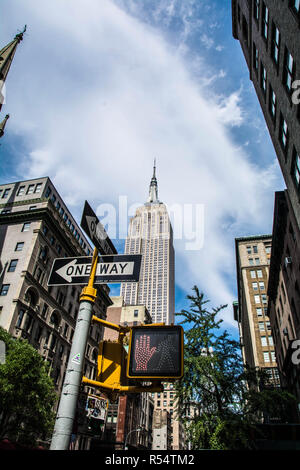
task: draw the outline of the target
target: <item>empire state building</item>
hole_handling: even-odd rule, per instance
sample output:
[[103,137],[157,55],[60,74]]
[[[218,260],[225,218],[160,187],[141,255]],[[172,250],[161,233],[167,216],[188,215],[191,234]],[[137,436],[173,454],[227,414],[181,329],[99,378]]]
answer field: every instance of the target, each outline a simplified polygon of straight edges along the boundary
[[128,233],[125,245],[125,254],[142,254],[142,261],[139,283],[121,283],[121,292],[126,304],[145,305],[152,317],[152,322],[169,324],[174,323],[174,299],[175,277],[173,234],[172,228],[166,206],[158,200],[158,188],[156,174],[156,166],[154,162],[153,174],[149,189],[149,196],[147,202],[136,210],[135,216],[130,221]]

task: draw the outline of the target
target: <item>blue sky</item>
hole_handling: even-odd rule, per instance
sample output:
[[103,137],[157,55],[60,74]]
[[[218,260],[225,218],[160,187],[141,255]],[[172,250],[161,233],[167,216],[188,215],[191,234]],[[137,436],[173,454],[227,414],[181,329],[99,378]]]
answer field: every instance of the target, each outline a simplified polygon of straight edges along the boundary
[[[151,177],[153,160],[156,156],[160,199],[168,205],[200,205],[204,207],[204,244],[199,250],[186,250],[187,240],[175,240],[176,266],[176,312],[187,307],[185,297],[196,283],[211,301],[211,307],[226,303],[229,307],[223,311],[224,324],[235,336],[237,332],[232,316],[232,303],[236,298],[236,282],[234,237],[272,232],[274,191],[283,189],[284,185],[276,158],[239,44],[231,35],[231,2],[227,0],[114,0],[53,0],[47,3],[34,0],[2,0],[0,8],[0,44],[5,45],[27,23],[28,30],[18,50],[8,78],[6,103],[1,114],[10,113],[6,134],[1,141],[1,183],[34,177],[49,176],[79,222],[85,198],[99,215],[103,216],[103,204],[113,205],[118,213],[119,196],[127,196],[128,206],[145,202]],[[125,242],[116,239],[116,246],[121,254]],[[111,292],[119,293],[115,286]]]

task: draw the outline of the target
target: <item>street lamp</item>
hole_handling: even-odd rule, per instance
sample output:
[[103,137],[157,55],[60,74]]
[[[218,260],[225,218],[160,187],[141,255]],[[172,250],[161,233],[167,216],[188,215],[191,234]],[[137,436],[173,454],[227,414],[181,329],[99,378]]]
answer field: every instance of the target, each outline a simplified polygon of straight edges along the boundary
[[128,450],[127,443],[128,438],[130,434],[134,432],[138,432],[142,430],[142,427],[139,427],[135,429],[130,431],[127,435],[125,441],[124,446],[124,450]]

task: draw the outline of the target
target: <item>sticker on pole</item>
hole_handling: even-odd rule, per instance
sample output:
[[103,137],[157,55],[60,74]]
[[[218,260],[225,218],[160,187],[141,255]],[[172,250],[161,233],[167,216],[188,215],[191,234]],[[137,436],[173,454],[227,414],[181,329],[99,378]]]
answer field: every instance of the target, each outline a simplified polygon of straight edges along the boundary
[[72,362],[78,364],[82,363],[81,362],[80,355],[80,353],[76,354],[72,359]]

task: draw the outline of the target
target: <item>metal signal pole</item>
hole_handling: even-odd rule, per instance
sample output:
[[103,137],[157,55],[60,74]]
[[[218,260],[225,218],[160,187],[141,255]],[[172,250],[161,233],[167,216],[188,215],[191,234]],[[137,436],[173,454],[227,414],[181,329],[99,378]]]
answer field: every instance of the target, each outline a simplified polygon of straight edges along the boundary
[[82,381],[84,359],[87,341],[91,322],[93,306],[98,291],[94,288],[94,282],[98,260],[98,251],[95,247],[93,254],[91,272],[89,279],[88,286],[84,287],[81,294],[80,299],[79,311],[71,349],[63,386],[53,434],[51,443],[50,450],[68,450],[72,433],[80,388]]

